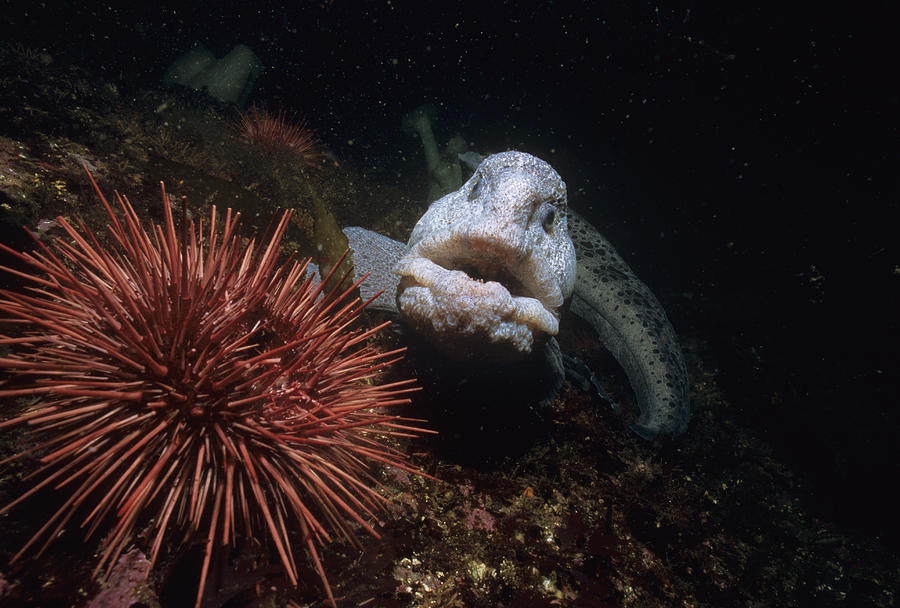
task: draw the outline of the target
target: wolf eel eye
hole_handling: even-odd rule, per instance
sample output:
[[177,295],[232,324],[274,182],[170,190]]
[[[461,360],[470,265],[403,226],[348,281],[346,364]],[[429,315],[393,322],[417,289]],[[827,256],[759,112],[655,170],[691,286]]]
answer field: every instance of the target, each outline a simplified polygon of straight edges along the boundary
[[482,188],[483,180],[481,176],[476,174],[474,183],[468,195],[468,199],[472,200],[476,198],[480,195]]
[[555,222],[557,214],[557,210],[553,204],[548,202],[544,202],[539,210],[539,216],[541,224],[545,231],[550,232]]

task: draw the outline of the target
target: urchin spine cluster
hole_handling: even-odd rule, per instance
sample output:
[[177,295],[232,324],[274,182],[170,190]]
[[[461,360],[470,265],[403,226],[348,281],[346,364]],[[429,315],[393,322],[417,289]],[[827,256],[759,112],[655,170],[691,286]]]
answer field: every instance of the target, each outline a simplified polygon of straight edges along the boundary
[[115,194],[122,214],[118,216],[90,176],[108,216],[110,242],[103,243],[81,222],[57,218],[66,235],[27,254],[0,247],[23,262],[27,269],[3,268],[30,284],[22,291],[0,290],[0,311],[23,331],[0,339],[15,352],[0,361],[11,376],[0,389],[0,397],[38,396],[38,403],[0,424],[0,429],[26,427],[32,447],[1,461],[0,465],[34,453],[41,463],[30,489],[1,508],[1,515],[41,491],[56,491],[64,503],[12,559],[43,551],[74,517],[89,538],[99,531],[105,533],[95,574],[107,574],[143,525],[150,524],[149,560],[155,562],[163,545],[176,531],[206,542],[197,600],[199,607],[213,550],[233,543],[237,535],[272,543],[292,584],[298,577],[290,531],[298,529],[333,606],[334,599],[316,548],[334,532],[356,543],[353,522],[377,537],[367,520],[387,500],[367,467],[374,461],[416,472],[404,455],[385,443],[385,436],[419,434],[418,422],[389,413],[390,408],[407,402],[412,380],[378,385],[376,375],[400,357],[400,351],[379,352],[368,339],[383,326],[361,330],[356,322],[365,305],[352,295],[355,287],[325,291],[326,281],[316,283],[304,262],[279,262],[280,244],[291,215],[285,212],[265,244],[242,240],[238,230],[239,215],[228,210],[221,220],[213,206],[208,227],[183,218],[178,229],[163,186],[164,223],[145,230],[127,198]]
[[272,113],[263,106],[253,106],[248,111],[240,113],[232,126],[233,136],[239,141],[270,158],[296,159],[305,164],[312,165],[323,156],[320,143],[315,131],[304,118],[297,121],[289,119],[284,110]]

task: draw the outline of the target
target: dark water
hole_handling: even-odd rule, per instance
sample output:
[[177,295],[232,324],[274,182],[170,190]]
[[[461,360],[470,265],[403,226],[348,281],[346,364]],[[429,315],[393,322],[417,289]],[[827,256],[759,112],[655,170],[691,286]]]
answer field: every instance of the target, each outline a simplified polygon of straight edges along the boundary
[[896,507],[884,494],[898,480],[898,305],[900,294],[898,151],[895,25],[888,1],[867,8],[702,7],[689,3],[659,7],[651,3],[473,2],[453,3],[351,2],[335,1],[278,5],[262,2],[224,8],[216,3],[137,3],[128,9],[78,2],[42,7],[8,2],[0,15],[0,39],[41,50],[117,84],[123,97],[156,85],[168,64],[198,41],[220,56],[241,41],[250,46],[266,66],[251,99],[306,116],[335,155],[360,167],[372,180],[393,183],[423,163],[419,143],[398,130],[401,115],[427,101],[439,108],[435,132],[440,144],[459,132],[480,152],[523,149],[549,161],[568,183],[570,203],[599,227],[659,297],[680,334],[709,344],[705,354],[742,426],[771,445],[792,470],[812,480],[808,506],[816,516],[897,547]]

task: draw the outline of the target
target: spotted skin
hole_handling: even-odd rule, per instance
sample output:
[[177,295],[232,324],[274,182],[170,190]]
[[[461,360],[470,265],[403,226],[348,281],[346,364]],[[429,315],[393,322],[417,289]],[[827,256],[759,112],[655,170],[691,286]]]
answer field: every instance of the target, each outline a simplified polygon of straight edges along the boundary
[[583,218],[570,209],[568,220],[569,232],[577,252],[577,269],[575,291],[569,310],[593,326],[603,343],[623,368],[635,393],[640,415],[630,428],[646,440],[680,435],[686,430],[690,417],[689,382],[683,356],[675,331],[662,306],[647,286],[638,278],[605,237]]

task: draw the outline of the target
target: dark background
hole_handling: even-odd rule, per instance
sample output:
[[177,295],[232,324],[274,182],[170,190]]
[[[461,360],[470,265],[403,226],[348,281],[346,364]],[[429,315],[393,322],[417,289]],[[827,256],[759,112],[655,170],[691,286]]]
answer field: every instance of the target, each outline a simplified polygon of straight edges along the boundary
[[741,423],[768,441],[798,472],[814,481],[809,503],[815,514],[896,543],[895,505],[883,497],[898,479],[898,322],[900,263],[897,248],[898,167],[896,18],[887,1],[864,8],[704,7],[696,4],[515,2],[349,2],[338,0],[277,6],[265,1],[223,7],[211,2],[118,7],[105,3],[2,4],[0,36],[94,71],[126,96],[157,85],[168,63],[200,41],[221,57],[240,41],[249,45],[267,66],[252,99],[305,115],[338,157],[356,165],[374,180],[393,180],[421,161],[418,142],[399,131],[400,116],[425,101],[437,105],[441,116],[435,127],[440,142],[460,131],[482,153],[519,148],[549,160],[569,184],[570,202],[598,226],[659,296],[682,337],[702,344],[704,363],[718,370],[717,378]]

